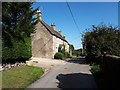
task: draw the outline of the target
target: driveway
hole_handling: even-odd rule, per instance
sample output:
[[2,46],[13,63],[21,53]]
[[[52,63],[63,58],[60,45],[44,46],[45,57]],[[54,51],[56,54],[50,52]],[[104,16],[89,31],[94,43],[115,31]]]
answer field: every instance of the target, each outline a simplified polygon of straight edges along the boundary
[[90,70],[90,66],[86,64],[85,63],[85,59],[81,57],[77,57],[79,58],[73,58],[70,60],[64,61],[67,63],[57,65],[54,67],[53,67],[51,71],[50,71],[42,77],[40,78],[42,79],[40,79],[29,86],[28,88],[97,88],[96,84],[92,75],[90,71],[88,70]]

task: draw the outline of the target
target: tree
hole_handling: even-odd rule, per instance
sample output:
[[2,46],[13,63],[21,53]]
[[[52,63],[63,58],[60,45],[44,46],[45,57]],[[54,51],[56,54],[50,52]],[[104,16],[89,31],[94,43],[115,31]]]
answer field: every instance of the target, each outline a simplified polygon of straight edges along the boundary
[[76,50],[77,51],[77,55],[82,55],[82,49],[81,48]]
[[34,32],[35,30],[35,26],[38,22],[39,21],[35,19],[37,18],[33,18],[33,15],[35,15],[35,13],[38,8],[34,10],[32,10],[32,7],[31,7],[33,3],[29,2],[3,2],[2,13],[2,26],[3,38],[5,41],[5,45],[12,46],[12,38],[18,38],[16,39],[21,40],[21,38],[24,42],[24,37],[30,37],[30,34]]
[[32,52],[31,47],[32,49],[31,42],[31,33],[34,33],[36,29],[35,26],[38,23],[39,19],[38,21],[39,16],[38,18],[33,18],[33,14],[34,16],[35,14],[38,9],[38,8],[34,10],[31,9],[33,9],[32,6],[33,3],[29,2],[3,2],[2,5],[2,46],[3,60],[6,59],[4,60],[11,59],[18,59],[22,58],[26,59],[31,57],[32,53],[31,50]]
[[119,33],[120,35],[120,30],[117,29],[119,28],[112,26],[113,25],[108,26],[104,24],[101,24],[97,26],[93,25],[92,24],[92,28],[88,30],[89,31],[85,33],[83,38],[82,40],[84,47],[85,48],[87,53],[91,53],[95,55],[99,55],[103,53],[105,50],[107,53],[111,53],[115,55],[119,55],[120,57],[120,37]]
[[69,45],[69,49],[73,51],[74,51],[74,46],[73,45]]

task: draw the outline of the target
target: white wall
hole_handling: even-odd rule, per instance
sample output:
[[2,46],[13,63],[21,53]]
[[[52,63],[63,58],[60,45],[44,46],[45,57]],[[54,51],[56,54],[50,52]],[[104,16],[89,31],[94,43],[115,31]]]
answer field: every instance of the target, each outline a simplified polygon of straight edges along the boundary
[[59,38],[58,38],[55,36],[53,36],[53,58],[56,52],[58,52],[59,44],[65,44],[65,48],[68,53],[69,51],[69,47],[68,43],[64,41]]

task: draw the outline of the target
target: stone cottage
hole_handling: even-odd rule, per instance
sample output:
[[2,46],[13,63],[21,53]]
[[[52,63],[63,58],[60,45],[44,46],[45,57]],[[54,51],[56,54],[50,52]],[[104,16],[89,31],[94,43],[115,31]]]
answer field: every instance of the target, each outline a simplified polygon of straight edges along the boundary
[[33,57],[46,58],[54,58],[55,53],[58,52],[58,48],[60,47],[62,48],[65,44],[65,48],[66,52],[69,52],[69,44],[65,39],[65,35],[63,36],[61,35],[61,31],[60,29],[58,33],[55,29],[55,24],[53,23],[51,23],[51,26],[50,26],[43,21],[41,17],[42,17],[42,14],[39,9],[36,14],[36,16],[39,16],[40,21],[36,26],[36,33],[32,34],[32,55]]

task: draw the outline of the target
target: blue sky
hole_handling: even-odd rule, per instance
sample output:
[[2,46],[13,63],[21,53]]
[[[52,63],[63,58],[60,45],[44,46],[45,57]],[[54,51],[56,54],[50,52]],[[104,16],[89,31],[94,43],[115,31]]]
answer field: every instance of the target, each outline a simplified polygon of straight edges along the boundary
[[76,49],[82,48],[82,44],[81,46],[82,40],[81,42],[82,34],[81,36],[80,31],[81,33],[85,32],[85,29],[87,29],[91,27],[92,24],[97,25],[101,23],[102,22],[106,23],[104,24],[109,24],[118,25],[118,3],[116,2],[68,2],[72,11],[74,17],[79,28],[79,32],[75,24],[68,8],[66,2],[37,2],[33,4],[34,9],[38,7],[39,6],[43,7],[43,10],[41,10],[42,14],[42,20],[46,22],[49,25],[51,25],[52,22],[54,22],[56,26],[56,31],[59,31],[60,28],[62,32],[63,33],[61,34],[66,36],[66,39],[69,43],[74,45],[75,49]]

